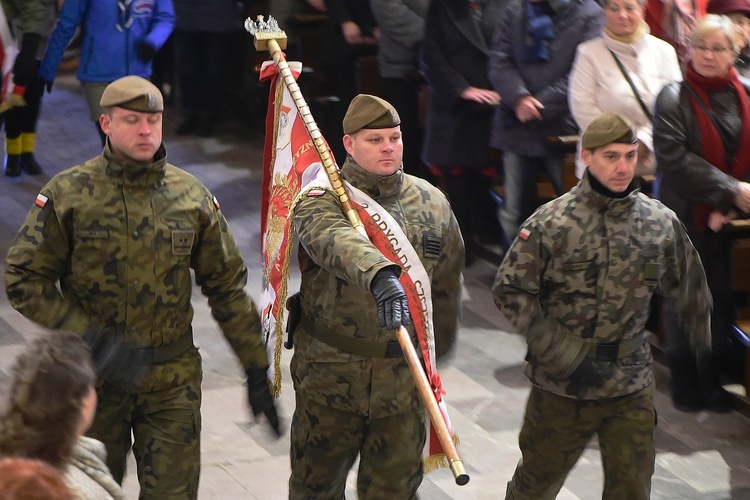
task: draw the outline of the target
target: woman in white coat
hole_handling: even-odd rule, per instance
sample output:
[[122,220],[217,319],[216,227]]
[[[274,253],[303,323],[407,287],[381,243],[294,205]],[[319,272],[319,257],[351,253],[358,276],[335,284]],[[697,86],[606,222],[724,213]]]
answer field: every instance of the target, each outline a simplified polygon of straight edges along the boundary
[[[594,118],[607,111],[616,113],[630,120],[636,126],[640,145],[637,176],[655,172],[655,167],[653,154],[651,117],[657,95],[667,83],[683,80],[675,49],[668,43],[649,34],[649,29],[644,20],[645,10],[645,0],[604,0],[603,5],[604,27],[601,36],[580,44],[570,75],[569,88],[569,102],[570,108],[580,130],[584,130]],[[577,176],[581,177],[585,167],[578,154],[576,169]]]

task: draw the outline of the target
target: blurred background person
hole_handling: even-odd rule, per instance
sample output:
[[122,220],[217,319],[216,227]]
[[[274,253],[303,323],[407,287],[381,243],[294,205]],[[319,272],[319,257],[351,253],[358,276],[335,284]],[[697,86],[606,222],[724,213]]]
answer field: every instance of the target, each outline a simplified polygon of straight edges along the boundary
[[563,192],[563,161],[566,153],[550,141],[549,137],[575,134],[578,130],[568,107],[568,77],[578,45],[600,34],[602,27],[601,7],[593,0],[560,1],[556,0],[517,0],[509,5],[490,52],[489,79],[501,100],[493,122],[490,145],[503,152],[503,182],[505,193],[500,211],[500,222],[507,241],[512,242],[521,223],[529,217],[538,205],[536,182],[539,172],[546,172],[558,196]]
[[371,6],[380,34],[378,53],[379,73],[381,77],[381,96],[398,110],[401,121],[401,130],[404,137],[404,166],[405,172],[433,182],[434,178],[420,156],[423,139],[421,92],[424,82],[419,66],[420,48],[425,35],[425,20],[431,0],[371,0]]
[[425,39],[422,54],[422,65],[430,90],[425,139],[422,151],[423,160],[440,174],[443,180],[441,184],[447,194],[464,238],[466,253],[466,265],[473,262],[479,237],[485,235],[494,243],[501,243],[502,233],[498,219],[496,206],[489,193],[491,182],[484,170],[490,170],[489,146],[492,116],[501,99],[488,80],[489,51],[496,28],[500,26],[507,0],[491,0],[476,2],[445,0],[433,0],[427,17]]
[[739,52],[734,63],[739,75],[746,78],[750,77],[750,0],[710,0],[706,7],[706,13],[725,15],[731,19],[735,25],[736,31],[738,38]]
[[178,135],[194,134],[203,137],[211,137],[215,131],[215,117],[219,114],[228,89],[231,63],[236,51],[233,44],[236,34],[243,30],[244,17],[241,3],[230,0],[173,0],[176,17],[176,27],[174,35],[180,102],[184,119],[175,130]]
[[[324,47],[324,64],[335,87],[337,101],[332,119],[328,120],[321,129],[326,137],[332,138],[329,143],[338,165],[343,165],[347,155],[342,142],[338,138],[344,136],[342,121],[350,102],[359,93],[363,91],[361,79],[361,64],[364,58],[377,55],[380,34],[369,0],[325,0],[328,17]],[[368,89],[372,94],[377,92]]]
[[61,473],[50,465],[40,460],[21,458],[5,458],[0,460],[0,500],[74,500],[73,495],[66,485]]
[[152,73],[152,61],[156,53],[166,41],[174,27],[174,12],[172,0],[119,0],[115,3],[96,0],[65,0],[59,14],[58,22],[52,34],[39,71],[39,78],[49,92],[66,48],[79,26],[83,25],[84,33],[77,76],[82,85],[91,117],[104,146],[106,136],[99,125],[99,118],[104,112],[99,102],[106,86],[113,81],[124,76],[133,75],[149,78]]
[[18,357],[14,366],[6,406],[0,418],[0,455],[31,458],[42,460],[61,471],[75,498],[85,500],[125,499],[120,487],[111,476],[104,462],[104,444],[84,435],[93,420],[97,404],[95,386],[96,376],[88,347],[80,337],[68,332],[54,332],[35,339]]
[[733,342],[732,328],[735,317],[735,305],[731,284],[731,239],[721,230],[725,222],[750,212],[750,108],[747,83],[740,80],[733,64],[739,49],[734,25],[728,17],[708,14],[696,25],[692,37],[693,54],[687,66],[684,83],[671,83],[663,89],[656,100],[653,138],[658,171],[656,195],[679,216],[702,260],[713,299],[712,326],[712,350],[710,356],[693,357],[685,341],[673,307],[665,305],[664,328],[668,361],[671,371],[671,393],[674,406],[683,411],[696,411],[704,409],[721,413],[732,409],[730,395],[722,387],[721,379],[722,371],[741,371],[742,351]]
[[[579,129],[584,130],[593,119],[608,110],[626,118],[636,126],[639,142],[638,161],[636,176],[655,173],[652,138],[652,116],[656,97],[667,83],[683,80],[675,49],[666,42],[650,35],[648,25],[644,22],[645,0],[604,0],[603,5],[604,26],[602,35],[579,45],[570,75],[569,92],[569,105]],[[580,159],[580,145],[576,163],[576,174],[580,179],[586,166]]]
[[[14,85],[25,88],[23,96],[27,106],[12,107],[4,114],[6,142],[5,176],[18,177],[24,171],[33,176],[43,172],[34,155],[36,144],[36,127],[41,105],[42,89],[38,82],[39,60],[44,52],[55,19],[56,9],[56,0],[2,0],[1,4],[6,18],[10,25],[19,51],[13,64],[12,79]],[[3,82],[4,91],[8,90],[7,82]]]

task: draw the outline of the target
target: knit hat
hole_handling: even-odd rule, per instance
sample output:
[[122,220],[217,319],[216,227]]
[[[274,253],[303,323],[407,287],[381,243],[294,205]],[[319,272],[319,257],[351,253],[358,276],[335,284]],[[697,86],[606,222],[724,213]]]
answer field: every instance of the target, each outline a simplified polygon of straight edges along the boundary
[[720,14],[722,15],[734,13],[741,13],[750,16],[750,0],[710,0],[706,7],[706,12],[709,14]]
[[634,126],[627,120],[619,115],[610,112],[606,112],[593,119],[581,137],[581,148],[591,150],[612,143],[634,144],[638,142],[636,130]]
[[343,119],[343,134],[352,134],[364,128],[369,129],[373,129],[392,128],[400,125],[400,118],[394,107],[386,101],[378,97],[367,94],[358,94],[351,102]]
[[161,112],[164,110],[163,97],[159,89],[146,79],[136,76],[131,75],[116,80],[108,85],[105,89],[99,104],[103,107],[115,106],[134,111],[149,113]]

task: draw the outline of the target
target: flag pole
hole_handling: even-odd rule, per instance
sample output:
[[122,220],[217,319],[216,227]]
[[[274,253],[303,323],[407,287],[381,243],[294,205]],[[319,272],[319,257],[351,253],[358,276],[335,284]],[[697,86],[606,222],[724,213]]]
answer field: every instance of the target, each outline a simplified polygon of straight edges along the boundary
[[[258,16],[256,22],[249,18],[245,22],[245,29],[254,36],[254,45],[257,51],[269,51],[290,93],[321,160],[322,164],[335,193],[338,197],[348,220],[357,231],[367,238],[366,231],[339,175],[338,169],[294,77],[282,51],[286,46],[286,33],[279,28],[277,21],[271,16],[266,22],[262,16]],[[430,384],[407,330],[402,326],[396,330],[397,338],[444,453],[457,484],[464,485],[468,483],[469,478],[447,425],[439,408],[436,396]]]

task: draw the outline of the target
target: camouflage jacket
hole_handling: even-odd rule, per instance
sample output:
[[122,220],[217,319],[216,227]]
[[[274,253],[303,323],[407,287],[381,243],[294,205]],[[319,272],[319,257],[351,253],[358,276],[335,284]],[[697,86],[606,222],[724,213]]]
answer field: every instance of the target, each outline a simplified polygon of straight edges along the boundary
[[[711,300],[700,260],[676,214],[657,201],[633,189],[625,198],[611,198],[593,191],[587,172],[579,183],[569,192],[538,209],[522,226],[498,271],[493,288],[495,301],[498,307],[527,339],[528,349],[526,374],[535,386],[560,395],[580,399],[601,399],[629,394],[642,389],[653,381],[651,350],[647,343],[628,356],[613,362],[586,357],[569,376],[561,377],[553,365],[563,355],[565,336],[597,343],[618,343],[635,337],[643,332],[649,313],[650,300],[655,291],[674,302],[695,349],[705,349],[710,343],[710,320]],[[536,333],[534,326],[541,323],[548,328]]]
[[8,22],[16,21],[18,29],[24,32],[44,34],[50,22],[50,16],[54,15],[53,5],[56,0],[0,0],[0,5],[3,9]]
[[[328,191],[319,196],[311,194],[303,198],[296,207],[294,225],[301,245],[300,252],[302,312],[319,327],[345,336],[384,343],[395,338],[395,334],[379,326],[375,302],[369,290],[371,281],[379,270],[393,264],[355,230],[347,220],[335,195]],[[342,177],[372,197],[395,218],[410,240],[431,279],[436,349],[439,354],[448,350],[455,339],[459,316],[461,271],[464,260],[463,242],[456,220],[444,195],[426,181],[399,172],[386,177],[369,174],[348,157],[341,170]],[[345,352],[311,337],[302,325],[295,332],[295,351],[292,367],[295,389],[317,402],[345,411],[378,417],[414,411],[422,405],[404,358],[370,358]],[[424,242],[439,240],[438,250]]]
[[[90,326],[106,327],[124,333],[126,339],[138,345],[158,347],[172,343],[190,332],[193,310],[191,304],[192,282],[190,270],[194,269],[196,282],[208,298],[212,313],[245,368],[266,366],[269,362],[261,341],[259,317],[254,304],[244,291],[247,270],[225,219],[208,189],[192,175],[166,162],[166,150],[161,146],[153,163],[143,164],[116,160],[107,146],[102,155],[58,174],[43,187],[8,253],[6,261],[6,288],[11,305],[25,316],[49,328],[69,330],[82,335]],[[168,383],[171,374],[164,370],[164,380],[151,380],[155,384]]]

